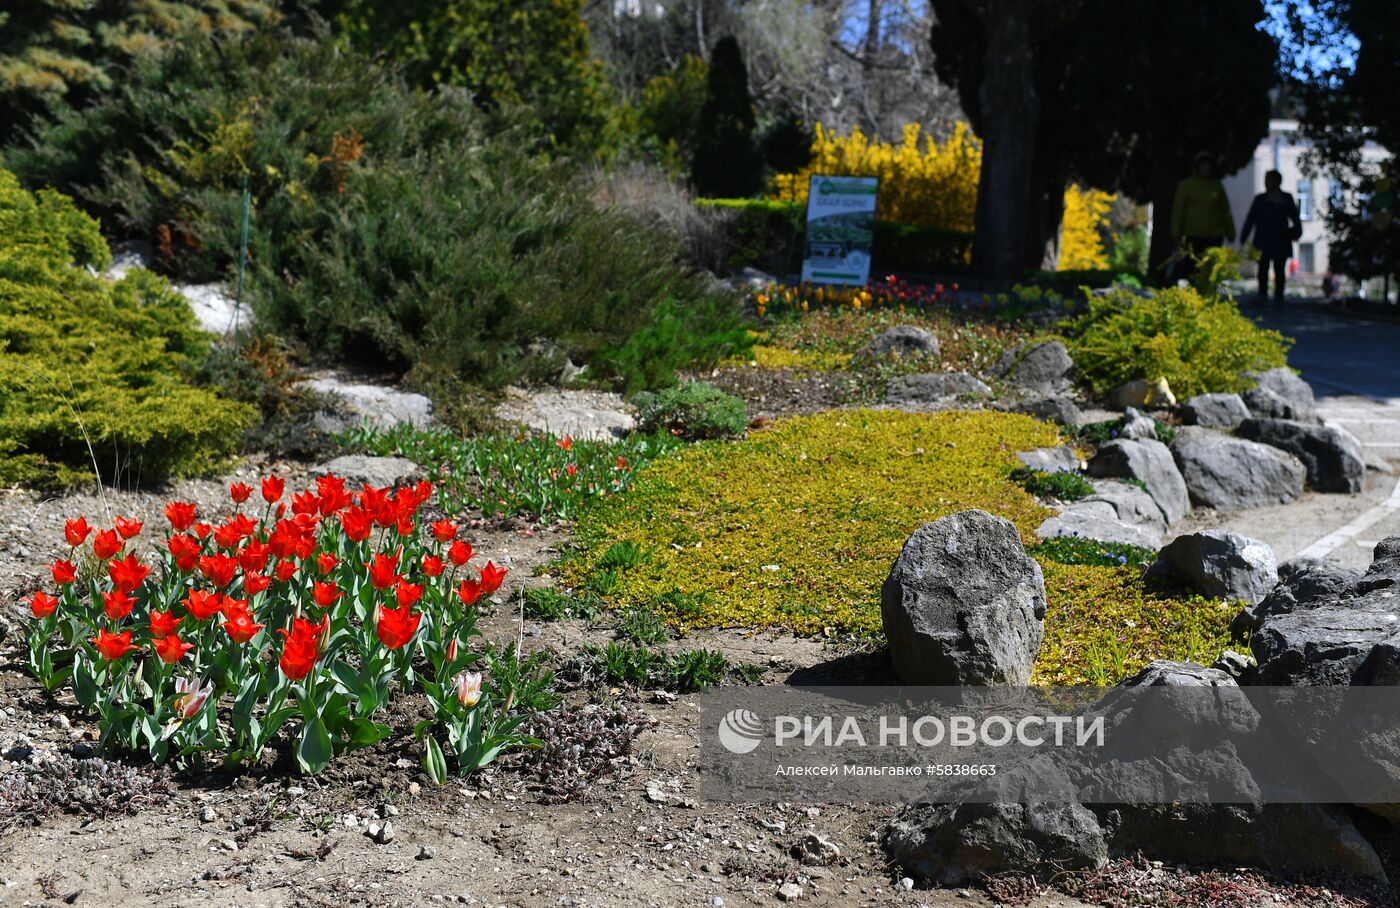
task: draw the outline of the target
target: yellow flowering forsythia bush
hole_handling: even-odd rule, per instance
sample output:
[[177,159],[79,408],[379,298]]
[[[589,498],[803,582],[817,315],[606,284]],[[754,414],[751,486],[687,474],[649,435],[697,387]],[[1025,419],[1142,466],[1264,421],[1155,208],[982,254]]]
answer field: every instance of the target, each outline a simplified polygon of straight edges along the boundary
[[[876,217],[881,221],[970,232],[974,229],[982,146],[968,124],[960,121],[942,144],[923,132],[918,124],[906,124],[900,144],[872,140],[857,127],[844,137],[817,124],[810,165],[799,172],[776,175],[773,180],[770,198],[805,204],[812,173],[880,177]],[[1107,268],[1107,257],[1100,235],[1113,195],[1072,185],[1066,190],[1059,270]]]

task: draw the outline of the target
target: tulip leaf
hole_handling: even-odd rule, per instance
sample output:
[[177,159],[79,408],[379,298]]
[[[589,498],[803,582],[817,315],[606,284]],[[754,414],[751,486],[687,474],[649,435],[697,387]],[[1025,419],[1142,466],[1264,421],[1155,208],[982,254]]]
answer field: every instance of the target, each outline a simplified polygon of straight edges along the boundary
[[447,776],[447,768],[444,754],[435,737],[427,736],[423,765],[426,773],[433,782],[440,785],[445,783]]
[[342,727],[336,730],[343,739],[338,751],[348,752],[377,744],[392,734],[392,728],[360,717],[352,717],[346,721]]
[[89,708],[96,702],[98,690],[85,659],[80,657],[75,659],[72,677],[73,691],[78,704],[84,708]]
[[296,750],[296,758],[301,769],[308,774],[319,772],[327,766],[332,756],[332,743],[324,723],[318,715],[304,724]]

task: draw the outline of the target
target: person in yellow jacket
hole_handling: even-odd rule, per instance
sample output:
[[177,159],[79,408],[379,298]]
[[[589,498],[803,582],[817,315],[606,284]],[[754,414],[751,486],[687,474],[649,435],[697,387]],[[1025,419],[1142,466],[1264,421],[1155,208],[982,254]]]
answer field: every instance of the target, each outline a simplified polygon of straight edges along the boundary
[[1173,204],[1171,225],[1174,243],[1191,256],[1199,256],[1208,248],[1221,245],[1235,238],[1235,226],[1227,195],[1217,172],[1216,159],[1208,152],[1199,152],[1193,162],[1193,175],[1181,181],[1176,188]]

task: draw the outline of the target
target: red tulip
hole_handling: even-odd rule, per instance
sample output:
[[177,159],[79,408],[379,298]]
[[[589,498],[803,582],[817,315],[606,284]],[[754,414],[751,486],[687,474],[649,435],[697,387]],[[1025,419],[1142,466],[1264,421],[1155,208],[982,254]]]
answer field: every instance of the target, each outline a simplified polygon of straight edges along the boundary
[[115,587],[125,592],[132,592],[139,588],[149,574],[151,570],[139,561],[135,554],[128,554],[124,560],[114,560],[108,563],[109,574]]
[[329,608],[342,594],[335,583],[331,582],[313,581],[313,599],[320,608]]
[[173,664],[181,660],[194,646],[181,640],[177,634],[171,634],[154,641],[154,647],[161,660],[167,664]]
[[83,517],[65,521],[65,539],[69,545],[75,547],[84,543],[92,528]]
[[250,573],[264,571],[270,556],[269,546],[254,539],[248,542],[237,554],[240,565],[244,571]]
[[458,540],[449,547],[448,554],[449,560],[456,566],[461,566],[467,563],[474,555],[474,550],[472,546],[469,542]]
[[289,559],[279,562],[275,570],[275,576],[277,580],[284,583],[290,581],[295,575],[299,565],[294,561]]
[[563,439],[556,442],[556,445],[565,451],[571,451],[573,445],[573,441],[570,435],[566,435]]
[[112,621],[118,621],[126,617],[133,610],[136,600],[127,593],[119,590],[101,593],[104,611],[108,619]]
[[316,559],[318,571],[322,574],[328,574],[335,569],[339,563],[339,559],[333,553],[320,553]]
[[143,527],[143,522],[135,519],[124,518],[119,516],[115,518],[115,526],[117,531],[123,539],[131,539],[140,533]]
[[229,603],[225,610],[226,620],[223,624],[225,630],[233,641],[240,644],[248,643],[265,625],[255,623],[252,615],[249,610],[247,600],[234,600]]
[[226,524],[215,528],[214,533],[215,544],[220,548],[225,549],[230,549],[237,548],[242,538],[235,527]]
[[437,541],[441,543],[447,543],[454,539],[458,530],[457,525],[448,520],[440,520],[431,524],[431,530],[432,534]]
[[404,605],[397,609],[379,608],[376,626],[376,633],[380,641],[390,650],[397,650],[410,641],[418,629],[421,619],[421,614],[413,613],[410,606]]
[[177,532],[183,532],[187,530],[194,524],[197,511],[196,505],[192,503],[171,501],[165,506],[165,514],[173,529]]
[[76,578],[76,565],[72,562],[67,560],[59,559],[54,562],[51,569],[54,581],[61,586],[73,583]]
[[445,571],[445,563],[438,557],[434,555],[429,555],[424,557],[422,567],[424,574],[430,577],[438,577]]
[[96,637],[92,638],[93,643],[102,657],[110,662],[120,658],[133,648],[131,641],[132,632],[128,630],[118,634],[113,634],[104,629],[99,629]]
[[353,541],[358,542],[363,541],[369,537],[372,527],[372,522],[367,512],[358,507],[350,507],[342,511],[337,515],[348,538]]
[[276,630],[285,637],[283,653],[279,661],[280,668],[288,679],[294,681],[301,680],[311,671],[320,655],[319,650],[321,639],[328,627],[328,619],[323,619],[319,626],[301,618],[295,618],[291,633],[281,627]]
[[262,480],[261,485],[261,493],[264,500],[270,504],[276,502],[282,498],[285,488],[285,480],[279,477],[274,477],[270,476]]
[[395,586],[395,597],[399,607],[406,607],[414,605],[420,600],[424,589],[422,585],[409,583],[401,579]]
[[476,582],[464,579],[456,591],[457,594],[465,606],[470,607],[477,603],[483,595],[482,586],[480,582]]
[[293,496],[291,509],[294,514],[319,514],[320,504],[318,496],[310,490],[306,490]]
[[198,621],[206,621],[220,613],[223,605],[223,597],[220,593],[201,590],[191,590],[187,596],[181,601],[186,607],[191,617]]
[[201,556],[198,563],[202,574],[216,586],[225,587],[231,583],[239,567],[239,561],[231,556],[220,554]]
[[201,522],[194,524],[193,529],[196,536],[201,539],[207,538],[213,530],[212,525],[206,522]]
[[498,589],[508,573],[507,569],[501,568],[488,561],[487,565],[480,570],[482,590],[484,594],[489,595]]
[[97,533],[93,541],[94,553],[97,558],[104,560],[112,558],[122,549],[123,544],[118,538],[117,533],[113,530],[104,530]]
[[578,472],[578,468],[576,464],[571,463],[566,466],[565,471],[570,478],[576,477]]
[[33,618],[45,618],[55,613],[59,601],[54,597],[42,591],[36,591],[31,597],[29,601]]
[[256,572],[251,572],[244,575],[243,589],[246,594],[250,596],[256,595],[266,590],[272,582],[271,578],[264,574]]
[[247,483],[241,482],[230,484],[229,489],[231,498],[236,504],[241,504],[247,501],[251,495],[252,491],[251,487]]
[[178,570],[182,572],[189,572],[196,567],[201,550],[200,544],[192,537],[182,533],[178,533],[170,538],[167,544]]
[[156,610],[152,610],[149,616],[149,627],[153,639],[160,639],[176,633],[179,625],[184,619],[175,617],[174,612],[163,612]]
[[369,569],[370,580],[376,590],[383,590],[394,584],[400,578],[397,570],[398,560],[398,555],[376,554],[370,563],[365,563],[365,567]]

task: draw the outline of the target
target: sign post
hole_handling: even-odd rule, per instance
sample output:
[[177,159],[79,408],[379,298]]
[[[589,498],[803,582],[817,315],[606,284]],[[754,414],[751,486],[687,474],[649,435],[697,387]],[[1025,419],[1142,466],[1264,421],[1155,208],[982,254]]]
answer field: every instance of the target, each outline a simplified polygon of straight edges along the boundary
[[810,181],[807,208],[805,244],[801,281],[808,283],[864,286],[869,278],[878,185],[878,178],[812,174]]

